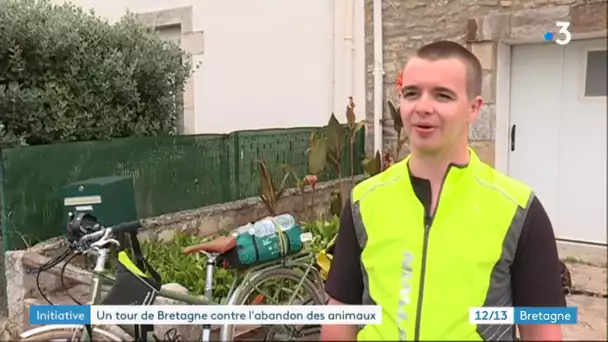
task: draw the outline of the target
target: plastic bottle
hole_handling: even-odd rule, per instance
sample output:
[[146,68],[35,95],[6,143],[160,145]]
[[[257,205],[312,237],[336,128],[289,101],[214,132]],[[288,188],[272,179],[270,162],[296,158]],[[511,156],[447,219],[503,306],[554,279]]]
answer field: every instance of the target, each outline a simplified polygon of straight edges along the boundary
[[252,225],[251,223],[248,223],[244,225],[239,227],[233,231],[232,235],[235,237],[236,237],[242,234],[249,232]]
[[258,221],[254,223],[252,228],[250,228],[250,233],[258,237],[263,237],[271,235],[276,234],[276,230],[277,228],[274,223],[272,218],[269,217]]
[[295,218],[292,215],[288,214],[282,214],[280,215],[275,217],[274,220],[283,231],[285,231],[295,226],[296,224]]
[[285,231],[293,228],[296,224],[295,218],[289,214],[283,214],[275,217],[267,217],[261,220],[241,226],[234,230],[235,231],[231,234],[235,237],[244,233],[248,233],[252,235],[256,235],[258,237],[268,236],[276,233],[277,228]]

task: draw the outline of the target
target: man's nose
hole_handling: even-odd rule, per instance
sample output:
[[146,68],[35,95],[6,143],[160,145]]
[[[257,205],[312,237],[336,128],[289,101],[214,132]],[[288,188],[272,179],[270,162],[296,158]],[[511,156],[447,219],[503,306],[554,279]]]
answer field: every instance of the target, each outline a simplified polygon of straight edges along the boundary
[[423,94],[419,99],[416,104],[414,110],[417,114],[422,115],[426,115],[431,114],[434,110],[434,105],[432,100],[428,94]]

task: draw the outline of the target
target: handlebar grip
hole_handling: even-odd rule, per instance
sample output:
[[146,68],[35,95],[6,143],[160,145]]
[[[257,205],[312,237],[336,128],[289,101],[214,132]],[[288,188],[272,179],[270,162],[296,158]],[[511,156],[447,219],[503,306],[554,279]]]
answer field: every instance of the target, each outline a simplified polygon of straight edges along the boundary
[[132,221],[118,224],[118,225],[111,227],[112,233],[116,235],[123,233],[128,233],[136,231],[143,226],[143,220],[135,220],[137,221]]

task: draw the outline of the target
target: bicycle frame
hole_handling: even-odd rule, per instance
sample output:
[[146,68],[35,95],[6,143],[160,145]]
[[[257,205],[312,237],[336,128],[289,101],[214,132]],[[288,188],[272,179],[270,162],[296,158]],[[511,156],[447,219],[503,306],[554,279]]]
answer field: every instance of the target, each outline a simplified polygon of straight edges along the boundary
[[[316,268],[314,255],[310,252],[304,251],[287,258],[255,266],[249,269],[241,276],[235,277],[227,295],[219,304],[211,300],[214,286],[214,277],[216,261],[220,254],[206,252],[207,258],[205,288],[204,295],[199,297],[161,288],[157,297],[171,299],[193,305],[232,305],[244,286],[254,280],[262,271],[279,268],[298,268],[303,271],[303,275],[289,302],[293,301],[304,281],[309,276],[313,276],[315,284],[322,286],[323,282],[320,274]],[[102,286],[107,277],[102,274],[105,269],[105,265],[109,255],[109,248],[100,248],[95,251],[96,260],[90,290],[90,305],[98,304],[101,300]],[[211,327],[204,324],[202,332],[202,342],[210,342]],[[224,338],[230,337],[232,325],[225,324],[221,326],[220,336]],[[116,325],[131,337],[135,336],[134,325]],[[91,338],[86,329],[82,326],[81,342],[91,342]],[[152,341],[157,339],[149,332],[145,340]],[[263,292],[256,286],[256,290]]]
[[[105,269],[105,265],[108,258],[109,249],[105,248],[103,249],[98,249],[97,252],[95,266],[93,272],[93,277],[91,287],[91,292],[90,303],[93,305],[98,304],[101,298],[102,286],[104,279],[102,273]],[[160,288],[158,297],[166,298],[188,303],[194,305],[212,305],[217,303],[208,300],[206,296],[200,297],[196,297],[191,295]],[[133,325],[118,325],[118,327],[131,336],[135,336],[135,330]],[[92,338],[88,335],[88,331],[83,327],[81,341],[86,342],[90,342]],[[151,341],[155,340],[150,331],[146,339],[146,340]],[[203,339],[204,342],[207,342],[208,340]],[[210,281],[212,284],[212,279]]]

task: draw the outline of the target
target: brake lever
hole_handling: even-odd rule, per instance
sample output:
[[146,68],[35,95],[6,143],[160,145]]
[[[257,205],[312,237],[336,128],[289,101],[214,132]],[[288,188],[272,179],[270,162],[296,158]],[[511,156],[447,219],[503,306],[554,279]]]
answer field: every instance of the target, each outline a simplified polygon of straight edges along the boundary
[[117,246],[117,247],[121,245],[120,244],[116,239],[112,238],[108,238],[106,239],[101,239],[98,241],[91,244],[91,248],[95,248],[98,249],[103,248],[107,248],[107,245],[110,244]]
[[100,250],[98,249],[106,249],[108,244],[117,245],[115,246],[120,246],[120,243],[115,239],[111,237],[112,233],[110,229],[106,229],[102,237],[98,240],[94,242],[90,242],[86,241],[77,245],[77,250],[81,253],[88,254],[89,251],[95,252]]

